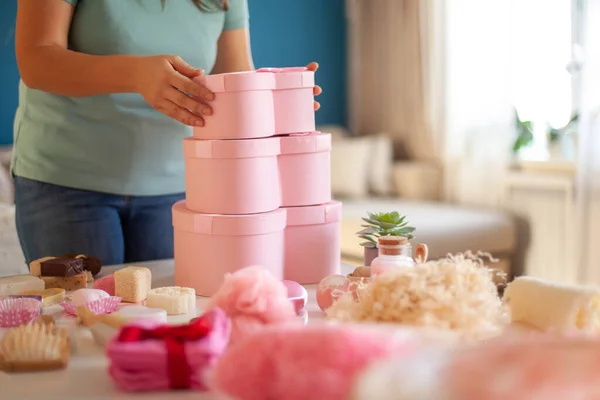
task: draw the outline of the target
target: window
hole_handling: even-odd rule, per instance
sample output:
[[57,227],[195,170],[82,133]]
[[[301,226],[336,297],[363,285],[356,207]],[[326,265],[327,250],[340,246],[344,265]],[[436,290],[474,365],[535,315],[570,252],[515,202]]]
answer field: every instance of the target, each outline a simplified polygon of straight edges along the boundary
[[511,99],[522,121],[531,121],[534,142],[520,152],[524,158],[539,160],[549,158],[549,128],[561,128],[565,126],[577,110],[579,91],[578,72],[580,68],[581,57],[578,44],[580,37],[579,29],[582,11],[582,0],[513,0],[511,14]]

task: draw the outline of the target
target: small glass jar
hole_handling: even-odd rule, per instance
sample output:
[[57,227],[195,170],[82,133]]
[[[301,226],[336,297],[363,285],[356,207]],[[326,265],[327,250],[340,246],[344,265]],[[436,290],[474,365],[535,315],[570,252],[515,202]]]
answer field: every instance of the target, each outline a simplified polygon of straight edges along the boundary
[[394,268],[410,268],[415,266],[416,264],[412,256],[412,247],[406,238],[394,236],[385,236],[378,239],[379,256],[372,261],[371,266],[371,276],[374,277]]

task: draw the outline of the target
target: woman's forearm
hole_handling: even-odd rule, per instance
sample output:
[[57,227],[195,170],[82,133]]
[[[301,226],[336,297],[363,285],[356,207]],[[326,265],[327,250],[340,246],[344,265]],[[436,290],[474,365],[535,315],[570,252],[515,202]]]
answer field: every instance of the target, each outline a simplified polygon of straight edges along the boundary
[[254,64],[251,56],[249,35],[247,29],[242,29],[230,30],[222,33],[218,41],[217,48],[218,48],[216,62],[210,74],[215,74],[246,71],[254,70]]
[[40,45],[18,55],[18,61],[22,79],[27,86],[35,89],[66,96],[79,97],[115,93],[137,92],[136,83],[136,71],[142,57],[121,55],[109,56],[99,56],[89,55],[68,50],[56,45]]

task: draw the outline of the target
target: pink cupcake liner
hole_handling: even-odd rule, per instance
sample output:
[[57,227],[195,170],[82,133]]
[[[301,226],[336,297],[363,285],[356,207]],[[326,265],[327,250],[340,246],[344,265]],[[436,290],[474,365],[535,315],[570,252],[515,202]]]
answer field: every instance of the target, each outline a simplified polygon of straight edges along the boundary
[[[117,308],[122,299],[121,297],[111,296],[112,297],[97,300],[87,303],[86,307],[93,312],[98,315],[104,314],[108,314],[114,312]],[[66,313],[71,316],[75,316],[77,307],[73,304],[65,302],[64,301],[61,305]]]
[[0,300],[0,327],[6,328],[15,327],[27,324],[33,320],[33,319],[41,314],[42,304],[39,300],[31,298],[6,298]]

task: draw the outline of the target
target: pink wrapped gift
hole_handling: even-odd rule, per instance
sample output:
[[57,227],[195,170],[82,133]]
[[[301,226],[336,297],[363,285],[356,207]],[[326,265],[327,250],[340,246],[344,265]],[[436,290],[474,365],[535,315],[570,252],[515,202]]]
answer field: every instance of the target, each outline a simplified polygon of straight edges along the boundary
[[206,123],[204,127],[194,127],[193,136],[198,139],[238,139],[267,137],[275,134],[275,126],[273,102],[273,90],[275,86],[274,74],[270,73],[260,73],[252,72],[242,72],[202,76],[194,79],[215,93],[215,99],[209,103],[213,109],[213,114],[204,119]]
[[277,157],[280,151],[279,138],[271,138],[247,140],[196,140],[189,138],[184,140],[184,146],[187,206],[190,210],[207,214],[252,214],[273,211],[281,205]]
[[287,219],[285,233],[285,246],[284,279],[295,281],[303,285],[317,283],[327,276],[340,273],[341,262],[340,257],[340,227],[342,203],[338,201],[332,201],[323,205],[302,207],[288,207],[283,209],[287,212]]
[[317,132],[306,135],[294,135],[280,138],[279,170],[281,186],[281,202],[284,207],[317,205],[327,203],[331,200],[330,167],[331,135]]
[[275,122],[275,132],[278,134],[286,134],[304,132],[310,132],[315,130],[314,94],[313,89],[315,85],[315,73],[303,67],[294,67],[292,68],[262,68],[257,71],[263,73],[274,74],[275,82],[275,89],[273,93],[273,98]]
[[187,208],[184,200],[173,205],[175,285],[194,288],[199,296],[212,296],[224,282],[224,275],[252,265],[261,265],[278,279],[283,279],[284,235],[286,220],[286,210],[278,209],[269,213],[245,215],[215,215],[195,213]]
[[215,309],[187,325],[159,325],[148,323],[136,323],[125,326],[109,344],[106,351],[107,356],[110,360],[109,375],[122,390],[134,392],[173,389],[187,389],[206,390],[205,375],[206,371],[211,368],[227,346],[230,332],[230,323],[224,312],[219,309]]

